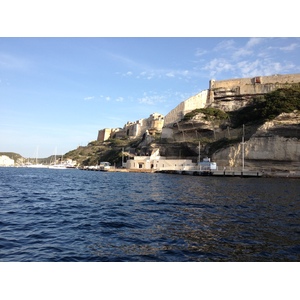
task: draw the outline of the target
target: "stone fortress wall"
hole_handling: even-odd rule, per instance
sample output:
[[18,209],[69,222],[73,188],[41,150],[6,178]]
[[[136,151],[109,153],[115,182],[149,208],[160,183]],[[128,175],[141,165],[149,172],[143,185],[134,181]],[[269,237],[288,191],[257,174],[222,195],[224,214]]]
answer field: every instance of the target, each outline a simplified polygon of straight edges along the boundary
[[[277,88],[287,84],[297,83],[300,82],[300,74],[289,74],[283,75],[275,74],[277,75],[265,76],[261,76],[250,78],[244,78],[225,80],[216,81],[211,79],[209,89],[210,91],[215,93],[225,91],[232,91],[232,93],[249,94],[260,94],[267,93]],[[211,93],[209,94],[210,101],[213,101]]]
[[235,110],[240,108],[246,105],[249,100],[255,95],[262,95],[273,91],[279,88],[285,87],[291,84],[300,82],[300,74],[290,74],[282,75],[276,74],[278,75],[266,76],[260,76],[249,78],[241,78],[237,79],[223,80],[219,81],[211,80],[209,84],[209,89],[207,103],[208,106],[217,107],[223,110],[228,111]]
[[97,141],[104,141],[110,138],[111,134],[114,129],[108,128],[104,128],[106,129],[102,129],[98,131],[98,134]]
[[182,102],[165,116],[165,122],[164,126],[168,127],[168,126],[172,127],[174,123],[175,123],[181,120],[185,114],[195,109],[202,108],[206,107],[208,96],[208,90],[205,90],[193,96]]
[[117,128],[111,129],[107,128],[99,130],[97,140],[102,142],[111,138],[119,138],[126,137],[135,138],[143,135],[147,130],[149,134],[153,134],[156,132],[161,132],[164,125],[164,116],[158,113],[154,113],[149,116],[150,117],[145,119],[141,119],[134,122],[127,122],[123,128]]

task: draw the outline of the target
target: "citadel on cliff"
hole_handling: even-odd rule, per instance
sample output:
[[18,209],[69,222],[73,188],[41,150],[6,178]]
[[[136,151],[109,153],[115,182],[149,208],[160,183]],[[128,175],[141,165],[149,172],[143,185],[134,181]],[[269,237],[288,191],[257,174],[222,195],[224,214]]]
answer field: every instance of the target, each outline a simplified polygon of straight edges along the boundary
[[182,102],[172,110],[165,116],[158,113],[153,113],[146,119],[141,119],[134,122],[127,122],[123,128],[107,128],[99,130],[98,134],[97,141],[103,142],[110,138],[120,138],[124,137],[135,138],[140,137],[146,133],[152,135],[156,133],[161,133],[161,138],[172,138],[173,134],[173,125],[182,120],[185,114],[197,109],[208,107],[213,107],[218,108],[224,111],[229,111],[236,110],[246,105],[253,96],[262,95],[270,92],[282,87],[286,87],[287,85],[300,82],[300,74],[288,74],[284,75],[261,76],[249,78],[241,78],[217,81],[215,80],[210,80],[208,89],[204,90],[197,94]]

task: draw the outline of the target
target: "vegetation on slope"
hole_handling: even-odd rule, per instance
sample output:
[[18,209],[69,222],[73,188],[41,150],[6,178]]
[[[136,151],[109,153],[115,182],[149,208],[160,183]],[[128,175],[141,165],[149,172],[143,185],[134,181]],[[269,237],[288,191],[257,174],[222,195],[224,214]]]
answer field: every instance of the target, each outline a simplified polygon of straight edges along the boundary
[[9,158],[14,160],[17,161],[18,159],[22,159],[22,156],[20,154],[12,152],[0,152],[0,155],[3,155],[9,157]]
[[122,153],[123,149],[134,146],[138,146],[138,140],[130,140],[126,138],[120,139],[110,139],[104,142],[94,141],[90,142],[86,147],[81,146],[74,150],[68,152],[65,155],[66,158],[70,158],[77,161],[81,165],[99,165],[103,161],[108,161],[113,165],[120,166],[122,161]]
[[190,120],[197,115],[201,113],[204,114],[204,119],[207,120],[225,120],[229,117],[227,113],[221,110],[216,108],[209,107],[207,108],[196,109],[188,113],[184,116],[182,121],[188,121]]
[[290,113],[296,110],[300,110],[300,84],[296,84],[289,88],[282,88],[258,97],[254,97],[252,101],[249,105],[244,107],[239,110],[235,111],[229,113],[231,122],[233,127],[238,127],[248,123],[262,123],[269,120],[273,119],[282,113]]

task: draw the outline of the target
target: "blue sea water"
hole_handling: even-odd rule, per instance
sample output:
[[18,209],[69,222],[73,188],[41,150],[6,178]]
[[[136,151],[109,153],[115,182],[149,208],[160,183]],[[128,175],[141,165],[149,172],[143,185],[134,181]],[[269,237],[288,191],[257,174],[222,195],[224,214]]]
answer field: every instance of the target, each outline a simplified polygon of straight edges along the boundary
[[0,262],[7,262],[140,262],[206,262],[213,261],[246,262],[269,261],[300,261],[300,183],[298,179],[282,178],[226,178],[147,173],[94,172],[74,169],[62,170],[19,168],[0,168]]

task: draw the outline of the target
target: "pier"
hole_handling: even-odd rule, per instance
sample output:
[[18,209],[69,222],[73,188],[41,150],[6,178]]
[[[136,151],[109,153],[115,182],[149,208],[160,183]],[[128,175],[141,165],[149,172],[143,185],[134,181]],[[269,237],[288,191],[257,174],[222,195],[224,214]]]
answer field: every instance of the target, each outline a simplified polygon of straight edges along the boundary
[[222,177],[220,176],[227,177],[263,177],[263,173],[259,171],[239,170],[210,170],[162,170],[158,171],[155,171],[159,173],[174,174],[184,175],[203,176],[217,176]]

